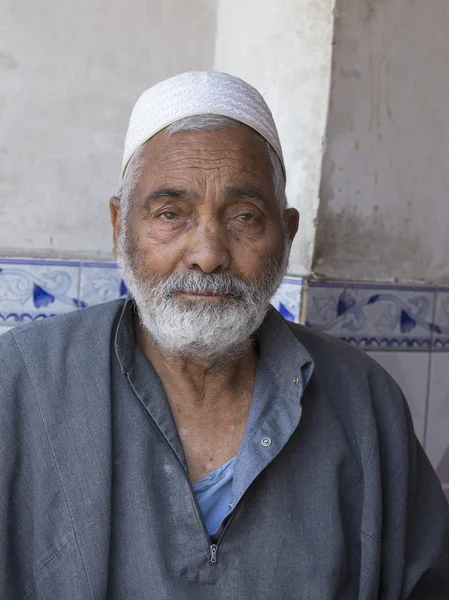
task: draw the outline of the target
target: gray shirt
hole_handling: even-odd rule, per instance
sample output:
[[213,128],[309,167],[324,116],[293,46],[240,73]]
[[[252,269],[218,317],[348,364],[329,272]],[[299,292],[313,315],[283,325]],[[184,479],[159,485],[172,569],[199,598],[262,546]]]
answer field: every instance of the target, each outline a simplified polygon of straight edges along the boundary
[[60,600],[97,599],[259,599],[449,599],[449,509],[437,479],[413,433],[409,412],[400,391],[387,374],[364,354],[342,343],[285,321],[271,309],[259,334],[260,358],[256,378],[256,395],[236,468],[233,507],[216,545],[210,542],[190,483],[181,445],[160,380],[143,353],[134,344],[130,307],[121,300],[8,332],[0,340],[0,598]]

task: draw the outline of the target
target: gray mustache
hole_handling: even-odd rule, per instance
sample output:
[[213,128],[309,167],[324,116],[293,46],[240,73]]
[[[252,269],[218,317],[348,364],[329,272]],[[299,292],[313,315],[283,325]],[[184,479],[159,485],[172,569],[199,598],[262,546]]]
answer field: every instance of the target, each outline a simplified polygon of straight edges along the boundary
[[159,290],[164,298],[168,298],[177,292],[192,293],[206,293],[220,295],[226,295],[239,298],[251,293],[252,289],[249,285],[236,276],[228,274],[204,274],[197,272],[192,273],[187,273],[173,274],[163,282],[159,284]]

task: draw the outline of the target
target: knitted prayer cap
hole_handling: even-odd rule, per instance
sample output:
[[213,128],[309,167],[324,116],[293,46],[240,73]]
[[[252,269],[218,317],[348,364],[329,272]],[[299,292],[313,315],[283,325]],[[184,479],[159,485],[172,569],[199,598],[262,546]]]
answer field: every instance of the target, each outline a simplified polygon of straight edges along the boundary
[[285,174],[285,169],[281,145],[272,114],[261,94],[254,88],[239,78],[221,72],[186,72],[161,82],[145,91],[138,100],[132,112],[126,137],[122,169],[122,179],[132,155],[147,141],[157,133],[173,123],[187,117],[197,115],[220,115],[228,117],[247,125],[259,133],[272,147],[278,156]]

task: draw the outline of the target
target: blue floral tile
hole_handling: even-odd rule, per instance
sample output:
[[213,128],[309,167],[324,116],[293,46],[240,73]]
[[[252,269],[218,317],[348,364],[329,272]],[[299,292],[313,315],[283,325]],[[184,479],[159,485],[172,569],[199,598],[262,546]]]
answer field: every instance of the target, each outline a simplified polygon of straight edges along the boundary
[[438,350],[449,351],[449,287],[442,287],[437,289],[437,290],[434,325],[433,327],[432,350]]
[[419,286],[408,286],[355,283],[325,283],[317,282],[310,285],[307,302],[306,325],[323,332],[329,333],[357,346],[373,349],[406,349],[419,350],[430,348],[433,329],[433,316],[435,289],[431,287]]
[[115,263],[83,262],[81,267],[80,300],[84,306],[90,306],[116,299],[125,294],[126,294],[126,288],[122,280],[121,274]]
[[310,281],[308,287],[305,299],[305,324],[315,329],[323,331],[331,335],[341,336],[341,328],[338,316],[340,299],[344,297],[345,289],[345,284],[342,282],[322,282]]
[[80,267],[78,261],[72,261],[0,259],[0,325],[12,325],[36,320],[72,311],[79,307],[78,294]]
[[283,280],[282,284],[270,302],[280,313],[285,319],[298,323],[300,323],[303,282],[301,278],[286,276]]

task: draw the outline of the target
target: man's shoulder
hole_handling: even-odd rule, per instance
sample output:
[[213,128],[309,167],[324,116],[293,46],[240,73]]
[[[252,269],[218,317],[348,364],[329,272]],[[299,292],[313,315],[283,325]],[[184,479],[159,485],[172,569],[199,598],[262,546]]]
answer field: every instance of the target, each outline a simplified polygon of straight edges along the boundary
[[313,382],[312,388],[316,391],[319,389],[333,406],[345,430],[350,423],[354,427],[370,428],[373,432],[382,422],[385,432],[392,423],[404,432],[411,422],[408,407],[401,390],[396,381],[372,358],[361,349],[353,346],[342,340],[300,325],[289,324],[293,333],[314,361]]
[[54,345],[59,347],[76,344],[89,344],[89,340],[96,336],[104,337],[112,329],[113,325],[123,308],[125,300],[123,298],[86,308],[75,310],[65,314],[38,321],[17,326],[0,337],[0,354],[6,351],[13,344],[21,348],[31,348],[38,350],[50,345]]

